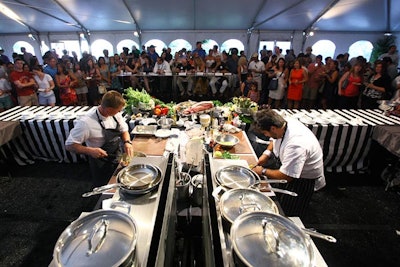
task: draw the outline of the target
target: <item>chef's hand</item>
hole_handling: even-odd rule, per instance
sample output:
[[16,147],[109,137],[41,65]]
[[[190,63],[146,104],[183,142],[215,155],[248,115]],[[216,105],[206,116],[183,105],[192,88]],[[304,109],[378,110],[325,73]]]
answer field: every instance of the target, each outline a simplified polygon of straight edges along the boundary
[[91,148],[89,154],[91,157],[96,158],[103,158],[108,156],[107,152],[102,149],[97,147],[98,148]]
[[257,165],[256,166],[252,168],[252,172],[253,171],[259,175],[262,175],[262,170],[265,168],[261,167],[263,166]]
[[124,150],[126,154],[128,154],[129,157],[133,157],[134,156],[134,152],[132,144],[128,143],[125,143],[124,146]]

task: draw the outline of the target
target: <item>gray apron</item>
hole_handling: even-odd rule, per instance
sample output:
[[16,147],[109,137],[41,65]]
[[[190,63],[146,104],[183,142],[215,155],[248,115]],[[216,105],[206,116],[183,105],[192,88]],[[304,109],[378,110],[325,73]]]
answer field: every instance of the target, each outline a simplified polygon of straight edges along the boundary
[[99,124],[101,125],[104,138],[105,142],[101,148],[108,153],[108,157],[100,158],[96,159],[91,157],[89,159],[89,164],[93,182],[94,186],[99,186],[107,184],[118,164],[118,159],[122,152],[121,147],[121,133],[119,130],[119,124],[115,117],[113,117],[116,123],[116,127],[113,129],[106,129],[103,124],[96,110],[96,116],[97,114]]

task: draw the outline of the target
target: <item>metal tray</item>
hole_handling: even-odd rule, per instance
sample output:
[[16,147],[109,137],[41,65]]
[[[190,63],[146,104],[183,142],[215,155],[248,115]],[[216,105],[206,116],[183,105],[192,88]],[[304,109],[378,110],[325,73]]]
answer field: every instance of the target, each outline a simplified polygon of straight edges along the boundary
[[131,133],[133,134],[140,135],[154,135],[157,129],[157,125],[137,125],[132,131]]

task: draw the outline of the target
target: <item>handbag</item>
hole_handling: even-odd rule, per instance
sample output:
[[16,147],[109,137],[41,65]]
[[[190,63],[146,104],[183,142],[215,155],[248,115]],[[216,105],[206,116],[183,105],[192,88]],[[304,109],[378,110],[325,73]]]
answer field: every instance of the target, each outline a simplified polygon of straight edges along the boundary
[[107,93],[107,89],[105,85],[104,84],[100,84],[99,86],[98,84],[98,92],[99,94],[103,94]]
[[348,80],[350,74],[348,74],[346,78],[342,83],[341,89],[343,89],[343,90],[347,88],[349,82],[349,78]]
[[283,72],[280,72],[282,73],[278,76],[280,77],[275,77],[271,79],[269,84],[268,86],[268,90],[273,91],[278,89],[279,78],[282,76]]

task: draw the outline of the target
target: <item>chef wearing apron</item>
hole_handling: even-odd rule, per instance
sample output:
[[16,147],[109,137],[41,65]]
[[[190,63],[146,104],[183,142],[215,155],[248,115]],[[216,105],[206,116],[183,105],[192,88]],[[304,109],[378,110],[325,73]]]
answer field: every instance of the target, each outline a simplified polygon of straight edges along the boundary
[[133,157],[133,151],[129,133],[129,128],[120,111],[125,107],[125,100],[119,92],[115,91],[109,91],[103,96],[101,104],[96,108],[91,110],[84,116],[79,119],[70,133],[65,143],[67,150],[75,153],[88,155],[91,174],[94,186],[99,186],[107,184],[118,164],[119,156],[124,152]]

